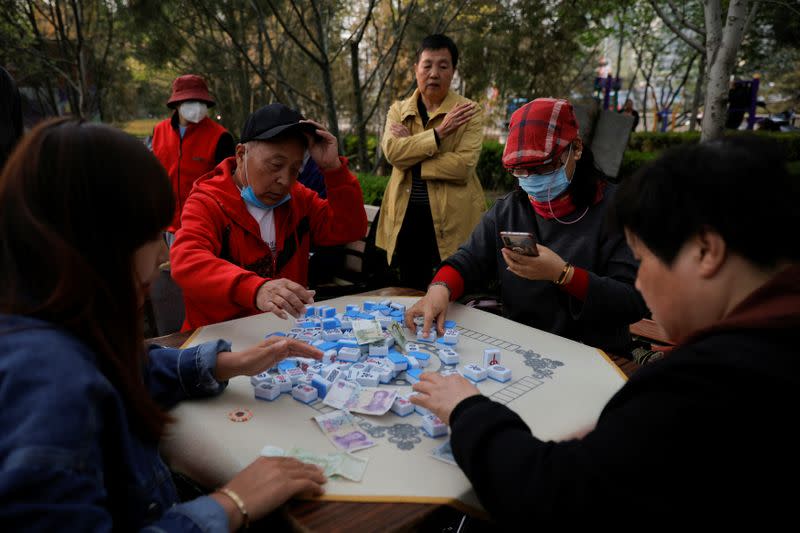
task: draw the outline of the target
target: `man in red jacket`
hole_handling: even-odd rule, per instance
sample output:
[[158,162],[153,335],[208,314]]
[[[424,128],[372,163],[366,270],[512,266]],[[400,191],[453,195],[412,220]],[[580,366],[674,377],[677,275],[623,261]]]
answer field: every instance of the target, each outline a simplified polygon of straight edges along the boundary
[[194,183],[201,176],[209,172],[224,159],[234,155],[234,145],[232,136],[226,129],[208,117],[208,108],[214,106],[215,102],[210,96],[206,82],[202,77],[190,74],[177,77],[173,83],[173,92],[166,106],[174,110],[172,116],[156,125],[152,138],[152,150],[169,174],[176,201],[176,207],[173,220],[167,230],[167,244],[172,245],[174,234],[180,226],[180,218],[183,207]]
[[[183,330],[263,312],[273,312],[282,318],[300,315],[313,300],[314,292],[307,289],[309,249],[312,244],[326,246],[342,244],[363,238],[368,227],[361,188],[356,178],[348,169],[346,158],[338,157],[337,139],[316,122],[306,120],[297,112],[281,104],[271,104],[256,111],[246,120],[235,156],[224,160],[210,173],[198,180],[184,206],[181,226],[171,251],[172,276],[183,291],[186,313]],[[323,173],[328,199],[296,182],[306,149]]]

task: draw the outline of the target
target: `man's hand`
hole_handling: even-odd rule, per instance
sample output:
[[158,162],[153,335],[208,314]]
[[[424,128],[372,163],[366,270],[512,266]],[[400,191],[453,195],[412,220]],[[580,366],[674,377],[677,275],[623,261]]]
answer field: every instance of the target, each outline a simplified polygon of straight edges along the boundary
[[214,372],[215,378],[219,381],[225,381],[240,375],[251,376],[256,375],[273,367],[280,361],[288,357],[302,357],[320,360],[324,353],[312,346],[297,340],[278,336],[269,338],[254,346],[238,352],[220,352],[217,357],[217,362]]
[[311,120],[303,120],[299,123],[307,123],[313,125],[316,129],[316,135],[306,134],[309,143],[308,150],[310,155],[322,170],[331,170],[340,168],[341,164],[338,153],[338,141],[323,125]]
[[405,324],[412,332],[416,333],[417,327],[413,319],[418,316],[423,316],[424,321],[423,326],[423,335],[427,336],[435,319],[436,327],[439,336],[444,335],[444,325],[450,297],[449,289],[441,285],[431,285],[425,296],[420,299],[409,309],[405,312]]
[[390,124],[390,131],[394,136],[399,138],[411,136],[411,134],[407,127],[403,125],[398,123]]
[[442,122],[435,130],[439,138],[443,139],[451,134],[474,117],[478,112],[478,107],[475,103],[469,102],[465,102],[457,105],[447,113]]
[[309,290],[297,283],[285,278],[269,280],[260,286],[256,295],[256,306],[260,311],[272,312],[281,318],[286,319],[287,313],[298,319],[306,310],[305,305],[313,304],[315,291]]
[[420,381],[412,386],[413,390],[419,393],[410,397],[410,401],[432,411],[440,420],[449,425],[453,409],[464,399],[481,394],[477,387],[460,375],[451,375],[445,376],[432,372],[426,372],[420,376]]
[[[327,480],[319,467],[288,457],[260,457],[235,476],[225,486],[240,497],[251,521],[259,520],[294,496],[321,496],[324,492],[323,485]],[[210,496],[222,506],[229,518],[230,531],[236,531],[241,527],[243,518],[241,512],[230,497],[220,492],[213,492]]]
[[520,277],[531,280],[536,280],[555,281],[560,277],[565,265],[565,261],[557,254],[542,244],[536,244],[537,248],[539,252],[539,256],[527,256],[513,251],[507,248],[502,248],[501,252],[508,266],[508,270]]

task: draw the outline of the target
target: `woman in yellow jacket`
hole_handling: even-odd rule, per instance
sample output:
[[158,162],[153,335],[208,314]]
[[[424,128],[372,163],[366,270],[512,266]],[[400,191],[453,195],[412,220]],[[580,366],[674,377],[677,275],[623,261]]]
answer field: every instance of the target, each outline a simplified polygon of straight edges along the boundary
[[485,198],[475,170],[479,158],[483,137],[483,118],[477,104],[449,90],[458,58],[458,51],[452,40],[443,35],[431,35],[422,40],[415,65],[417,88],[410,98],[393,103],[388,113],[382,144],[383,153],[394,168],[384,195],[376,236],[376,245],[386,251],[388,260],[399,268],[401,285],[426,290],[438,264],[454,252],[468,237],[485,211]]

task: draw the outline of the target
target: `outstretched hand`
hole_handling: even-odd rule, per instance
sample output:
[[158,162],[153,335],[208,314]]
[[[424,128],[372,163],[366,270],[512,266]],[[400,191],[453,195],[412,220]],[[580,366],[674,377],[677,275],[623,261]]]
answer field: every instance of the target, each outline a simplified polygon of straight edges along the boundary
[[414,319],[419,316],[423,316],[423,334],[427,337],[435,320],[436,323],[436,329],[438,336],[442,336],[445,330],[444,326],[450,297],[450,293],[448,289],[441,285],[431,285],[425,296],[420,299],[409,309],[405,312],[405,323],[406,327],[416,334],[417,328]]
[[251,376],[256,375],[273,367],[280,361],[288,357],[302,357],[319,360],[323,357],[323,352],[312,346],[297,340],[284,337],[270,337],[256,345],[241,351],[233,352],[220,352],[217,357],[217,362],[214,373],[217,381],[225,381],[233,377],[241,375]]

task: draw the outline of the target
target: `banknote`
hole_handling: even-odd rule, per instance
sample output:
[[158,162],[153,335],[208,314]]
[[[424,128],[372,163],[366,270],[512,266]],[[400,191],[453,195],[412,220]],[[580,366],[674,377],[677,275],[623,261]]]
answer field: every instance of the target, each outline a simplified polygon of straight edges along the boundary
[[327,454],[329,455],[318,454],[298,448],[292,448],[286,456],[293,457],[305,463],[313,464],[321,468],[326,477],[329,477],[336,474],[340,468],[343,460],[341,456],[346,454]]
[[370,438],[367,433],[357,426],[354,416],[346,411],[339,410],[326,414],[313,417],[323,432],[336,447],[345,451],[354,451],[370,447],[377,444]]
[[357,402],[359,385],[357,383],[339,379],[332,384],[325,397],[323,403],[337,409],[346,410],[352,403]]
[[352,412],[374,415],[383,415],[390,409],[397,395],[397,391],[386,388],[372,387],[359,387],[357,391],[358,395],[350,399],[345,407]]
[[369,459],[365,457],[359,457],[349,453],[340,453],[341,458],[341,462],[337,468],[335,474],[348,479],[358,482],[362,480]]
[[454,458],[449,438],[448,440],[432,450],[431,456],[441,461],[458,466]]
[[326,476],[330,477],[334,475],[358,482],[362,480],[369,459],[365,457],[358,457],[346,452],[323,454],[316,453],[296,447],[291,449],[288,453],[279,447],[267,445],[262,450],[260,455],[269,457],[282,456],[293,457],[303,462],[313,464],[322,468]]
[[352,328],[358,344],[369,344],[382,341],[385,339],[380,323],[375,319],[358,319],[353,321],[352,322]]
[[405,352],[406,350],[406,343],[407,341],[401,325],[397,322],[393,322],[388,329],[395,341],[396,346],[400,348],[400,351]]

